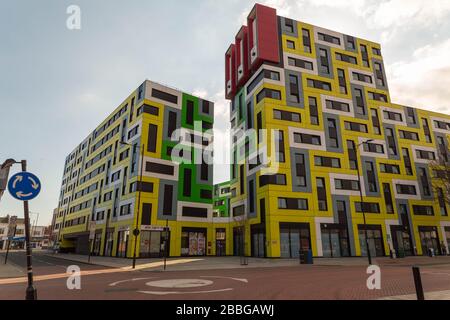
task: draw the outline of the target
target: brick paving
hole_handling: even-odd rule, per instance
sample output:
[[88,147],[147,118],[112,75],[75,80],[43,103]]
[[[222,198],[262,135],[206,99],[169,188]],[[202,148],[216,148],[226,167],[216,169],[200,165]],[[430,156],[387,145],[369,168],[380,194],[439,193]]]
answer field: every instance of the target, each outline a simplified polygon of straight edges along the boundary
[[[221,299],[238,301],[251,299],[262,300],[286,299],[291,300],[341,299],[352,300],[390,298],[388,299],[406,299],[415,293],[411,265],[421,265],[422,283],[429,299],[448,299],[447,293],[450,289],[450,264],[447,257],[435,258],[417,257],[394,260],[376,259],[381,269],[381,290],[370,290],[365,286],[368,276],[365,265],[356,265],[357,258],[348,259],[349,265],[339,265],[348,260],[336,261],[336,265],[320,265],[319,258],[316,265],[300,265],[269,267],[259,267],[255,261],[246,267],[203,269],[179,271],[173,267],[182,268],[184,264],[170,265],[171,272],[158,272],[162,269],[144,269],[136,271],[120,268],[110,268],[94,265],[80,264],[81,270],[87,273],[82,276],[82,290],[67,290],[66,283],[65,267],[74,262],[58,258],[41,255],[36,257],[35,275],[43,277],[36,282],[39,299],[141,299],[214,300]],[[213,281],[210,285],[198,288],[156,288],[148,285],[149,280],[206,279]],[[5,279],[0,279],[0,299],[23,299],[25,283],[1,282]],[[260,265],[264,264],[274,266],[281,260],[269,260],[273,262],[259,261]],[[17,253],[14,259],[19,262],[22,258]],[[46,275],[56,275],[56,278],[46,278]],[[227,261],[239,262],[239,260],[225,259]]]

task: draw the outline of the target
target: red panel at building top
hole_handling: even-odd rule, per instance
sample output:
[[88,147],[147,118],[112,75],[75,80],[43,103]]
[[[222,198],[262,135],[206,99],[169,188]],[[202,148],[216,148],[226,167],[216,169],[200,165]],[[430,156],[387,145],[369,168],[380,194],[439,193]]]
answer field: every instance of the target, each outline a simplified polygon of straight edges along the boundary
[[231,44],[225,55],[225,95],[227,99],[232,99],[234,96],[236,92],[236,65],[235,48],[235,44]]
[[272,8],[256,4],[248,18],[250,61],[250,68],[254,71],[265,61],[276,63],[279,63],[280,59],[279,52],[279,37],[277,17],[276,10]]
[[236,65],[237,87],[240,87],[245,84],[249,77],[249,62],[248,39],[248,28],[244,25],[240,30],[236,36]]

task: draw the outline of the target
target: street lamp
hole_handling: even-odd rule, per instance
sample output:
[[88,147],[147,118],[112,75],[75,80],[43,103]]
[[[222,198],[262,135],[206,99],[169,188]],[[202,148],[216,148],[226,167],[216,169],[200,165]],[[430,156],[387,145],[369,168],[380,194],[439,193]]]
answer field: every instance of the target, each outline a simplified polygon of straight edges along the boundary
[[[139,146],[141,153],[141,159],[140,172],[138,180],[138,199],[137,210],[136,225],[133,231],[134,238],[134,242],[133,259],[132,268],[135,269],[136,265],[137,240],[140,233],[139,227],[140,211],[141,194],[142,184],[143,170],[144,156],[144,152],[145,146],[146,145],[142,144]],[[120,144],[125,145],[132,147],[134,147],[132,144],[124,142],[125,141],[120,141]]]
[[[356,165],[357,169],[359,186],[360,196],[361,208],[363,216],[363,220],[365,232],[365,236],[366,248],[368,259],[369,265],[372,265],[371,253],[370,252],[368,240],[367,226],[366,221],[365,211],[363,197],[362,190],[361,177],[359,167],[358,158],[357,156]],[[369,139],[360,143],[356,146],[356,152],[358,153],[359,148],[361,145],[369,143],[373,141],[373,139]]]
[[[25,231],[26,249],[27,275],[28,285],[26,291],[26,300],[37,300],[37,291],[33,284],[32,258],[31,253],[31,245],[30,241],[31,239],[29,222],[30,224],[29,214],[29,210],[28,201],[23,201],[24,207],[24,217]],[[0,168],[3,170],[7,167],[9,167],[15,164],[21,164],[22,172],[26,172],[27,163],[26,159],[19,162],[13,159],[9,159],[2,164]],[[6,176],[6,181],[8,178]]]

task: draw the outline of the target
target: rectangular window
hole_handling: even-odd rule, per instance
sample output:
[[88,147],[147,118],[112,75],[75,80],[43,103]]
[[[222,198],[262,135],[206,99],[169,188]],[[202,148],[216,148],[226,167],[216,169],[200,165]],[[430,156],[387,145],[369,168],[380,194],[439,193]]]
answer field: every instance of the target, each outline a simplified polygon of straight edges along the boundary
[[276,130],[275,132],[277,140],[276,138],[276,142],[277,141],[275,146],[276,158],[278,162],[280,162],[284,163],[285,161],[285,151],[284,138],[284,134],[282,130]]
[[436,158],[435,153],[431,151],[421,150],[416,150],[416,155],[418,159],[431,160],[435,160]]
[[302,29],[302,35],[304,50],[307,53],[311,53],[311,45],[310,34],[308,29]]
[[158,163],[152,162],[146,162],[145,170],[148,172],[151,172],[159,174],[168,175],[174,175],[174,166],[166,165]]
[[404,161],[404,165],[406,170],[406,174],[409,175],[413,175],[413,173],[411,161],[409,154],[409,152],[407,148],[402,148],[402,153]]
[[422,118],[422,122],[425,138],[426,136],[426,142],[428,143],[432,143],[431,132],[428,122],[429,121],[425,118]]
[[208,216],[208,210],[207,208],[189,207],[183,206],[182,209],[182,216],[194,217],[201,218],[207,218]]
[[363,94],[362,90],[355,88],[354,92],[355,92],[356,105],[355,109],[357,114],[365,115],[366,111],[365,110],[365,106],[364,101]]
[[253,118],[251,106],[251,105],[250,101],[247,105],[247,129],[252,129],[253,127]]
[[390,164],[380,163],[380,172],[385,173],[396,174],[400,174],[400,169],[399,165]]
[[194,102],[189,100],[187,100],[186,107],[186,123],[189,125],[193,125],[194,111]]
[[279,100],[281,100],[281,92],[278,90],[276,90],[265,88],[258,93],[257,98],[257,104],[265,98],[269,98]]
[[368,68],[370,67],[368,55],[367,48],[366,46],[361,44],[360,46],[361,56],[363,64],[363,66]]
[[288,57],[288,65],[291,66],[295,67],[309,70],[313,70],[313,63],[309,61],[301,59],[290,57]]
[[384,110],[383,113],[384,118],[390,120],[402,122],[403,120],[402,114],[400,113],[389,111]]
[[289,121],[301,123],[301,117],[300,113],[292,112],[276,109],[273,110],[273,115],[274,119],[279,120]]
[[366,133],[368,132],[367,125],[365,124],[357,123],[355,122],[345,121],[344,124],[346,130],[353,131],[361,132]]
[[337,69],[338,73],[338,78],[340,93],[345,94],[347,94],[347,87],[345,73],[343,69]]
[[210,110],[210,105],[209,101],[203,100],[202,101],[202,112],[206,114],[209,114]]
[[310,120],[311,124],[315,125],[319,125],[318,109],[317,104],[317,99],[314,97],[310,97],[308,98],[309,104]]
[[183,196],[188,197],[192,196],[191,195],[191,182],[192,170],[190,169],[184,169],[184,173],[183,190]]
[[295,102],[297,103],[300,102],[299,89],[298,77],[294,75],[289,75],[290,89],[290,99]]
[[164,191],[163,210],[163,215],[172,215],[173,207],[172,203],[173,197],[173,185],[164,185]]
[[141,224],[144,225],[151,225],[152,203],[143,203],[142,212]]
[[202,157],[201,172],[201,179],[205,181],[208,181],[209,177],[209,166]]
[[150,152],[156,152],[157,140],[158,129],[157,125],[151,124],[149,124],[148,138],[148,142],[147,151]]
[[285,26],[288,32],[293,33],[294,31],[294,23],[292,19],[290,19],[286,18],[285,21]]
[[239,205],[241,206],[237,206],[232,209],[233,213],[233,215],[234,217],[239,216],[245,215],[245,205]]
[[347,43],[349,48],[354,50],[356,48],[355,45],[355,41],[353,37],[349,36],[347,36]]
[[299,143],[309,144],[314,145],[321,145],[321,137],[319,136],[302,133],[294,133],[294,142]]
[[338,136],[336,124],[336,120],[331,118],[329,118],[327,119],[328,125],[328,131],[329,135],[328,139],[328,143],[330,147],[337,148],[339,147],[338,138]]
[[368,94],[369,99],[377,101],[386,102],[387,102],[387,96],[385,94],[377,93],[369,91]]
[[296,186],[305,187],[307,186],[306,179],[306,174],[305,158],[303,154],[295,154],[295,161],[296,171],[295,182]]
[[280,209],[293,210],[308,210],[308,201],[307,199],[297,198],[278,198],[278,208]]
[[260,143],[262,134],[262,115],[260,111],[257,115],[257,140],[258,144]]
[[177,115],[175,112],[171,111],[169,111],[168,118],[168,129],[167,133],[169,138],[171,138],[173,133],[176,129],[177,125]]
[[259,177],[259,181],[260,187],[262,187],[266,185],[286,185],[286,175],[284,174],[276,174],[272,175],[262,175]]
[[337,37],[332,36],[327,34],[321,33],[319,31],[318,36],[319,40],[327,42],[338,45],[340,45],[340,39]]
[[387,143],[388,147],[388,151],[390,155],[397,155],[397,149],[394,134],[394,132],[392,128],[386,128],[385,132],[386,132]]
[[405,139],[410,140],[419,141],[419,137],[418,133],[409,131],[401,130],[399,130],[399,136],[401,139]]
[[335,179],[335,186],[336,190],[344,190],[355,191],[359,191],[359,181],[355,180],[339,179]]
[[335,168],[339,168],[341,167],[340,160],[339,158],[326,157],[320,156],[315,156],[314,158],[316,167],[317,166]]
[[345,103],[337,101],[330,100],[326,100],[326,108],[329,109],[341,111],[348,112],[350,111],[350,107],[348,103]]
[[433,216],[434,214],[434,210],[432,206],[414,205],[413,206],[413,211],[414,215],[418,215]]
[[145,104],[138,108],[137,112],[137,116],[142,115],[140,114],[144,113],[157,116],[159,115],[159,108],[157,107]]
[[392,214],[394,213],[394,208],[393,204],[391,191],[390,184],[388,183],[383,183],[383,189],[385,204],[387,213]]
[[422,188],[425,196],[431,196],[431,191],[428,179],[427,171],[426,169],[421,167],[420,169],[419,167],[419,178],[422,185]]
[[158,90],[154,88],[152,90],[152,97],[154,97],[171,103],[176,104],[178,103],[178,97],[174,95]]
[[356,212],[363,212],[363,208],[365,213],[380,213],[380,208],[378,203],[362,202],[364,203],[359,202],[355,202],[355,208]]
[[382,144],[370,143],[364,143],[363,145],[363,149],[365,152],[378,153],[384,153],[384,147]]
[[352,72],[352,74],[353,80],[354,80],[367,83],[373,83],[372,78],[371,76],[364,74],[356,72]]
[[443,190],[442,188],[437,188],[437,192],[438,200],[440,208],[440,212],[441,216],[447,216],[448,214],[446,206],[446,202]]
[[240,193],[241,195],[245,193],[245,187],[244,185],[246,176],[245,178],[244,173],[244,166],[242,163],[239,168],[240,172],[239,175],[240,173]]
[[295,43],[293,41],[289,40],[287,40],[286,43],[288,49],[292,49],[295,50]]
[[382,67],[380,63],[378,62],[374,62],[375,73],[376,81],[379,86],[385,86],[385,81],[384,79]]
[[375,172],[373,163],[369,161],[366,161],[366,171],[369,189],[369,192],[377,192],[377,185],[375,176]]
[[398,194],[411,195],[415,195],[417,194],[416,189],[417,188],[413,185],[396,184],[396,189]]
[[255,205],[254,207],[255,202],[254,185],[253,180],[251,181],[249,181],[248,189],[249,189],[249,196],[248,200],[249,204],[249,211],[252,213],[256,212],[255,211]]
[[200,192],[200,198],[205,199],[212,199],[212,192],[211,190],[201,189]]
[[325,179],[321,177],[317,177],[319,178],[316,178],[317,191],[318,199],[319,211],[326,211],[328,210],[327,201],[326,188],[325,183]]
[[319,89],[327,91],[331,91],[331,84],[328,82],[321,81],[319,80],[309,79],[308,77],[307,82],[307,86],[313,88]]
[[341,53],[337,53],[335,54],[336,60],[337,60],[345,62],[352,64],[357,64],[357,59],[355,57]]
[[328,54],[327,50],[321,48],[319,49],[320,61],[320,69],[322,73],[329,73],[329,69]]
[[238,116],[238,123],[243,117],[243,106],[244,108],[243,103],[244,105],[243,98],[243,94],[242,94],[240,95],[239,96]]

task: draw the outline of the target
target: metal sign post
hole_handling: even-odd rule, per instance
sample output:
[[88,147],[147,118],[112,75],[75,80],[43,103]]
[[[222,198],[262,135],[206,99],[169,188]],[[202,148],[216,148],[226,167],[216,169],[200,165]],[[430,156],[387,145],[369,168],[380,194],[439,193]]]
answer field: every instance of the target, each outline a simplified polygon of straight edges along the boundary
[[8,190],[11,195],[18,200],[23,201],[24,209],[24,216],[25,232],[26,246],[27,268],[28,285],[26,291],[26,300],[37,300],[37,292],[33,284],[33,279],[32,260],[30,227],[29,210],[28,201],[34,199],[39,193],[41,189],[41,184],[38,178],[33,174],[26,172],[26,168],[27,164],[26,160],[21,160],[22,172],[12,176],[8,183]]

